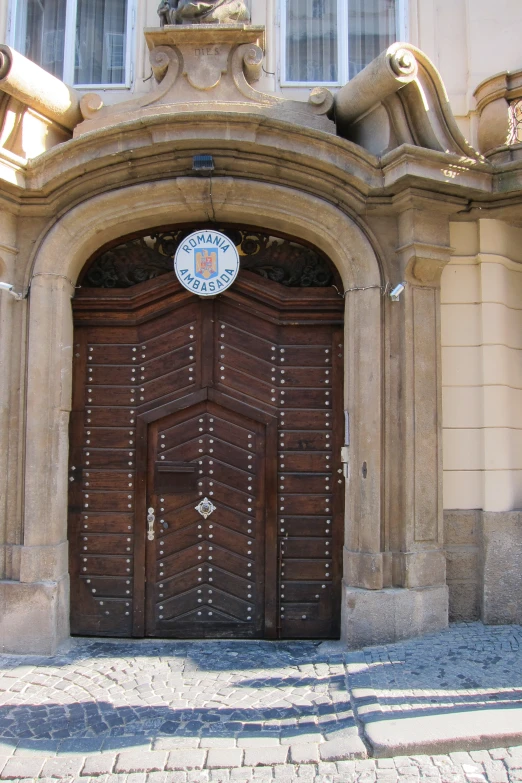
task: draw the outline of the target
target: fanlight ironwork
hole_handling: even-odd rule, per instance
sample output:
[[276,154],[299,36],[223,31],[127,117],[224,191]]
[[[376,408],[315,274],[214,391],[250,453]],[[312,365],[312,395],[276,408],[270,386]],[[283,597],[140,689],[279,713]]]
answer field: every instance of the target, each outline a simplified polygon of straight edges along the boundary
[[[334,283],[334,273],[331,264],[316,251],[297,242],[272,235],[240,229],[218,228],[236,244],[240,256],[241,268],[288,287],[328,287]],[[106,250],[86,267],[80,279],[80,286],[91,288],[127,288],[172,272],[173,268],[173,257],[179,244],[194,228],[186,230],[166,231],[132,239]]]

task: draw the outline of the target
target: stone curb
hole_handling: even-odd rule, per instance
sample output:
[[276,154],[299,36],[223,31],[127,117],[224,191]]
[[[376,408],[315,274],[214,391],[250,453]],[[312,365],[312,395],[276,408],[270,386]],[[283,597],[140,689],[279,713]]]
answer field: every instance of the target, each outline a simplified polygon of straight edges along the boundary
[[349,687],[357,718],[363,737],[370,749],[370,756],[376,758],[388,758],[399,756],[444,754],[456,751],[485,750],[522,745],[522,708],[484,708],[462,711],[455,709],[433,713],[423,714],[420,710],[398,713],[383,710],[376,692],[371,685],[370,670],[363,653],[355,653],[347,664]]
[[372,750],[372,754],[375,758],[425,754],[429,755],[450,753],[456,751],[487,750],[522,745],[522,708],[515,709],[486,709],[463,712],[455,712],[432,715],[397,718],[391,719],[387,716],[380,719],[371,718],[364,726],[365,737]]
[[290,757],[298,764],[315,764],[328,761],[344,761],[367,758],[367,750],[359,737],[351,736],[318,744],[298,745],[259,746],[242,748],[175,749],[169,752],[149,750],[95,753],[91,755],[65,754],[53,757],[13,755],[0,757],[0,780],[27,777],[65,777],[73,775],[87,778],[105,775],[159,772],[172,772],[178,770],[206,770],[266,767],[285,767]]

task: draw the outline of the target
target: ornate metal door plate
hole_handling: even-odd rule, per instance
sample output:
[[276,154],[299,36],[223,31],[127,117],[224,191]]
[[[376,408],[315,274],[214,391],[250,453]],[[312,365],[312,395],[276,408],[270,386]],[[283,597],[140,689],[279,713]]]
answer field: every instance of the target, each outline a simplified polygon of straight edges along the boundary
[[213,503],[206,497],[194,508],[206,519],[216,510],[216,508]]
[[147,537],[149,541],[153,541],[155,537],[154,528],[155,519],[155,515],[154,508],[150,507],[152,508],[148,508],[147,520],[148,524],[148,530]]

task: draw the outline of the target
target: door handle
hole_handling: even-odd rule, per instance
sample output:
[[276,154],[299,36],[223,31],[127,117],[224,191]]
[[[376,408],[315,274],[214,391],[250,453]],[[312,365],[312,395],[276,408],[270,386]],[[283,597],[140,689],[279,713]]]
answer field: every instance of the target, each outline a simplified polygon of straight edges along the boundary
[[148,526],[148,530],[147,537],[149,541],[153,541],[155,537],[154,529],[155,517],[154,508],[149,508],[147,518]]

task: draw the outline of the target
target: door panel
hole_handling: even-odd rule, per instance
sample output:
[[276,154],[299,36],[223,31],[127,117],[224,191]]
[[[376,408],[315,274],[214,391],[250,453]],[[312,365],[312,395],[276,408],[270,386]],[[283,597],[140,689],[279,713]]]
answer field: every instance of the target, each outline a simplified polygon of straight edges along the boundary
[[[117,307],[113,312],[106,292],[81,288],[75,303],[75,350],[73,411],[71,416],[69,529],[71,561],[72,633],[125,636],[281,638],[330,638],[338,635],[344,495],[340,450],[343,432],[342,374],[342,301],[329,289],[294,290],[242,271],[232,289],[214,300],[201,301],[164,277],[118,293]],[[212,501],[216,510],[205,520],[195,508],[204,497]],[[155,509],[154,540],[148,540],[147,511]]]
[[[178,462],[183,459],[190,465],[197,466],[198,479],[193,493],[178,494],[148,492],[148,508],[154,508],[157,520],[157,532],[154,540],[147,544],[147,634],[180,637],[222,636],[262,637],[264,632],[264,541],[266,526],[264,497],[266,462],[265,426],[211,401],[206,401],[148,424],[148,488],[154,487],[154,472],[161,461]],[[215,508],[206,519],[196,508],[203,497],[211,501]],[[226,525],[229,513],[234,515],[238,529],[232,530]],[[214,470],[217,459],[224,468],[219,482]],[[213,574],[217,566],[221,576],[219,587],[215,584]],[[242,475],[244,491],[237,489],[236,474]],[[229,591],[227,580],[234,577],[235,591]]]

